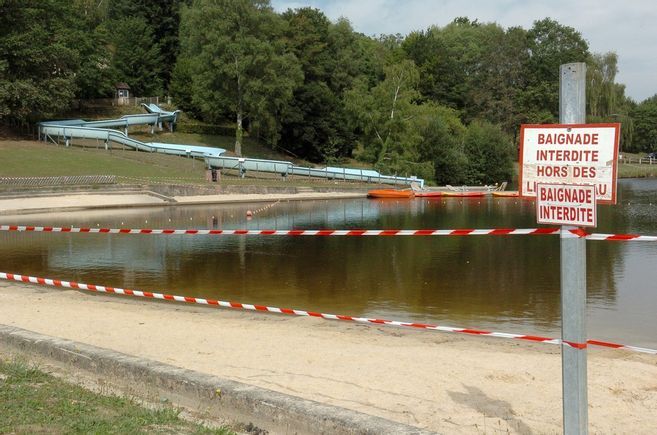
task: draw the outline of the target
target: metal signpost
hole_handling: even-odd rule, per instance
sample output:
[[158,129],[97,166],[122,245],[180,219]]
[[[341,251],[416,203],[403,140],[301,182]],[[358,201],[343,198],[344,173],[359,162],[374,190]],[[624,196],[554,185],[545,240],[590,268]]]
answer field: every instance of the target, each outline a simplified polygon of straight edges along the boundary
[[[582,344],[587,341],[586,326],[586,240],[572,235],[569,230],[577,227],[562,226],[561,235],[561,296],[562,318],[562,342]],[[563,430],[566,435],[588,433],[587,365],[587,349],[562,345]],[[586,78],[586,63],[574,63],[560,66],[560,124],[585,124],[586,94],[585,90]]]
[[521,130],[521,144],[519,188],[522,197],[536,197],[538,222],[562,225],[561,236],[562,370],[563,406],[563,428],[566,435],[588,433],[586,301],[586,241],[570,231],[580,226],[596,226],[595,202],[611,204],[616,202],[617,165],[620,124],[585,124],[586,94],[586,63],[572,63],[560,66],[560,125],[522,125]]

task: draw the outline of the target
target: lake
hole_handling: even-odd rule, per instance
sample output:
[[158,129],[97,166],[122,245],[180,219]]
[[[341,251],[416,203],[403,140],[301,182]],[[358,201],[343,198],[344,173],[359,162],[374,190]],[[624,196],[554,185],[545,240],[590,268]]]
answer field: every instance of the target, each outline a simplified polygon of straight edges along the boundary
[[[191,236],[7,233],[0,234],[0,271],[144,290],[342,314],[416,321],[507,332],[560,336],[559,236],[377,237]],[[512,198],[430,198],[407,200],[330,200],[278,203],[247,220],[245,211],[261,209],[265,204],[243,204],[92,211],[8,218],[0,216],[0,223],[30,225],[153,228],[282,229],[392,229],[535,228],[535,202]],[[591,241],[587,243],[587,304],[589,338],[657,348],[657,243]],[[594,232],[657,234],[657,179],[620,180],[617,206],[598,206],[598,227]]]

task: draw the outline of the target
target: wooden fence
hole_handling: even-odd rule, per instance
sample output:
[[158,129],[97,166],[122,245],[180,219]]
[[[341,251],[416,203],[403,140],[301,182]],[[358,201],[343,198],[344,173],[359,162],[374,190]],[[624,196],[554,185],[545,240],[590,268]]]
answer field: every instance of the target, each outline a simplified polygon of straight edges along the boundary
[[632,156],[630,157],[622,156],[619,160],[620,163],[631,164],[649,164],[647,165],[657,164],[657,159],[655,158],[643,157],[636,157]]

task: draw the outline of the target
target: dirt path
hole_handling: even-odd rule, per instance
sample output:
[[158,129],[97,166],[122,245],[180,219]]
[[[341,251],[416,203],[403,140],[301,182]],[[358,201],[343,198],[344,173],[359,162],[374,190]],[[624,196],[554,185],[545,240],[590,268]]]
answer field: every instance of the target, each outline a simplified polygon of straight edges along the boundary
[[[132,354],[339,406],[446,433],[557,433],[561,431],[561,376],[559,348],[555,346],[418,331],[273,315],[88,294],[0,281],[0,323]],[[592,433],[651,433],[657,426],[657,357],[618,351],[589,351],[589,375],[590,429]]]

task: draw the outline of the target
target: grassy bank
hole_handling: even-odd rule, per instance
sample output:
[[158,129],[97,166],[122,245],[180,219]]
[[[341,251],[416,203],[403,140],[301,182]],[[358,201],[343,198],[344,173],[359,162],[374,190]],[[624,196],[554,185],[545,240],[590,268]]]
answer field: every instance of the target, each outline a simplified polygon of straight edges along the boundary
[[90,144],[85,148],[78,146],[67,147],[31,141],[17,141],[9,140],[0,142],[0,152],[2,156],[2,165],[0,165],[0,176],[15,177],[46,176],[75,175],[113,175],[133,177],[171,177],[204,180],[204,166],[202,162],[190,159],[160,154],[118,150],[110,151],[95,147],[95,143]]
[[[202,161],[176,156],[119,149],[105,150],[102,145],[98,146],[94,141],[76,142],[70,147],[35,141],[6,140],[0,142],[0,153],[2,157],[0,168],[0,177],[31,177],[93,175],[113,175],[118,176],[117,182],[128,184],[179,184],[208,186],[217,184],[206,182],[205,166]],[[286,180],[278,174],[257,173],[252,171],[243,179],[238,177],[237,171],[225,171],[218,185],[285,187],[323,187],[329,184],[349,188],[374,186],[370,184],[311,178],[301,176],[288,176]],[[178,133],[165,133],[152,136],[148,135],[141,138],[147,140],[174,143],[199,144],[231,148],[230,139],[222,136],[206,136]],[[247,141],[249,155],[265,158],[291,160],[284,156],[267,149],[253,141]]]
[[168,408],[154,410],[145,408],[131,400],[115,396],[100,395],[62,381],[35,368],[20,362],[0,361],[0,433],[114,433],[119,434],[138,433],[220,434],[225,435],[234,433],[226,428],[212,429],[180,419],[176,409]]
[[618,174],[619,178],[636,178],[657,177],[657,164],[650,165],[648,164],[632,164],[620,163],[618,169]]

